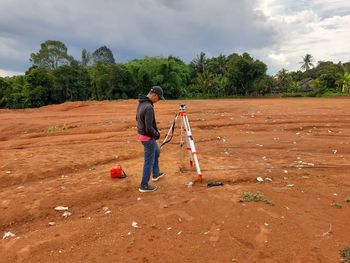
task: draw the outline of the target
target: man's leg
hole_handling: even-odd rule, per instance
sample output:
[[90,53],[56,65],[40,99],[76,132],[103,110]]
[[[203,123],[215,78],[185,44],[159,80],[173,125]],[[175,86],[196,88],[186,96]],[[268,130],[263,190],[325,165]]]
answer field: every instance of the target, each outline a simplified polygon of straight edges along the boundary
[[142,142],[142,143],[144,147],[144,163],[143,168],[142,179],[140,187],[143,188],[147,187],[149,185],[148,184],[154,163],[155,152],[156,142],[153,140],[149,140],[151,141]]
[[164,172],[160,172],[159,167],[159,162],[160,150],[158,144],[156,144],[155,155],[154,163],[153,166],[152,170],[153,174],[152,181],[157,181],[165,175],[165,173]]
[[154,161],[153,168],[152,167],[153,177],[154,177],[158,176],[160,172],[159,169],[159,161],[158,161],[160,154],[160,150],[158,145],[155,141]]

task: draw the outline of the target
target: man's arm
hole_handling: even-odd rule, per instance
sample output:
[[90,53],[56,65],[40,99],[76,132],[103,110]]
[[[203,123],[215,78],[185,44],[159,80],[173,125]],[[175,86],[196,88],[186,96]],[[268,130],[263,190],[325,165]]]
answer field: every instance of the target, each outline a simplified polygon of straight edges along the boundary
[[154,117],[154,113],[153,108],[148,108],[146,109],[145,110],[145,130],[147,134],[147,135],[153,138],[159,139],[160,135],[158,131],[155,129],[154,129],[153,125]]

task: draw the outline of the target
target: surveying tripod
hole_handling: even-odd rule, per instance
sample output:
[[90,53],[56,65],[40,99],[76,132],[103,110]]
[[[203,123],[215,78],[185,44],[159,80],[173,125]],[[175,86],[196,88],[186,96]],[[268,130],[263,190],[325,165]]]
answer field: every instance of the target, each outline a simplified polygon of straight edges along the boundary
[[180,147],[184,146],[183,145],[182,136],[182,131],[185,131],[186,150],[189,152],[190,166],[193,167],[193,163],[196,167],[196,168],[198,176],[198,180],[202,182],[202,175],[197,155],[199,154],[196,150],[188,118],[186,114],[186,105],[184,104],[180,104],[178,114],[176,115],[174,120],[163,142],[160,147],[162,150],[162,147],[166,144],[170,142],[173,136],[176,124],[178,117],[181,117],[182,121],[181,122],[181,140]]

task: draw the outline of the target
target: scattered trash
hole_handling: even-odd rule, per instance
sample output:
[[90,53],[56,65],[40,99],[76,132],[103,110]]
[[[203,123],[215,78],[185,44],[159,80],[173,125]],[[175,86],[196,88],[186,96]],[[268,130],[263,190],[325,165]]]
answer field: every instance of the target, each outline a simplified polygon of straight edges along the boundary
[[179,235],[183,232],[181,231],[180,231],[176,234]]
[[72,213],[68,211],[66,211],[61,215],[66,218],[72,215]]
[[17,236],[15,234],[9,231],[8,232],[4,232],[4,235],[2,239],[3,239],[3,240],[7,238],[13,237]]
[[328,133],[332,133],[332,131],[330,130],[328,130]]
[[137,222],[133,221],[132,224],[133,227],[136,228],[141,228],[138,224]]
[[49,222],[48,225],[51,226],[55,226],[57,224],[54,222]]
[[332,224],[329,224],[329,229],[327,231],[322,234],[322,236],[326,236],[330,234],[332,234]]
[[287,174],[288,174],[288,170],[284,170],[284,173]]
[[206,235],[211,231],[206,231],[208,232],[204,232],[204,235]]
[[102,209],[104,213],[105,211],[105,214],[107,214],[111,213],[110,209],[107,207],[103,207]]
[[191,188],[193,186],[193,182],[189,182],[185,184],[187,185],[186,186],[189,188]]
[[127,232],[129,233],[126,235],[130,236],[131,234],[131,232]]
[[168,227],[167,230],[171,230],[172,228],[173,227]]
[[4,173],[8,174],[11,174],[11,171],[7,171]]
[[294,187],[296,185],[292,184],[288,184],[287,187]]
[[222,186],[224,184],[222,182],[218,181],[214,181],[209,183],[208,182],[208,187]]
[[334,196],[337,196],[337,193],[333,193]]
[[269,224],[268,223],[264,223],[265,226],[269,226]]
[[315,165],[314,163],[310,163],[302,161],[298,161],[298,164],[296,166],[297,168],[310,167],[314,167]]
[[262,177],[258,177],[256,178],[258,182],[264,182],[264,179]]
[[337,150],[333,150],[333,154],[336,154],[337,152]]
[[300,132],[297,132],[296,135],[300,135]]
[[268,177],[266,177],[265,180],[266,181],[272,182],[272,179]]
[[138,196],[137,201],[140,201],[141,199],[141,197],[139,197]]
[[60,206],[58,206],[54,208],[54,210],[59,211],[67,211],[68,209],[68,207]]

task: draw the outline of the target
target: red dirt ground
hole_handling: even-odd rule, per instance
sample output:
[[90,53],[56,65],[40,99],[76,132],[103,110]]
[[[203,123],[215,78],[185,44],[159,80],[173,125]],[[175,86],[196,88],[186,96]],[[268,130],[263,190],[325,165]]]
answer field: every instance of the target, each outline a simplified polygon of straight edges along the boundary
[[[340,250],[350,245],[350,203],[344,200],[350,196],[350,98],[330,99],[275,99],[193,100],[185,101],[205,181],[189,187],[188,183],[197,180],[196,170],[189,167],[187,157],[180,148],[180,129],[175,130],[173,141],[164,147],[161,154],[161,169],[168,175],[155,183],[160,188],[154,193],[139,193],[138,189],[143,161],[143,146],[136,140],[135,115],[137,101],[79,102],[48,106],[37,109],[15,110],[0,110],[0,256],[0,262],[302,262],[340,262]],[[155,104],[157,118],[163,139],[177,111],[180,101],[166,101]],[[238,202],[244,192],[261,193],[275,205],[262,202]],[[120,163],[128,175],[127,179],[110,179],[109,169]],[[61,212],[53,210],[58,206],[67,206],[72,215],[64,219]],[[208,188],[207,182],[222,181],[224,186]],[[7,231],[14,233],[15,237],[2,238]],[[273,179],[259,183],[257,177]],[[140,228],[132,227],[134,221]],[[49,226],[49,222],[55,222],[55,226]]]

